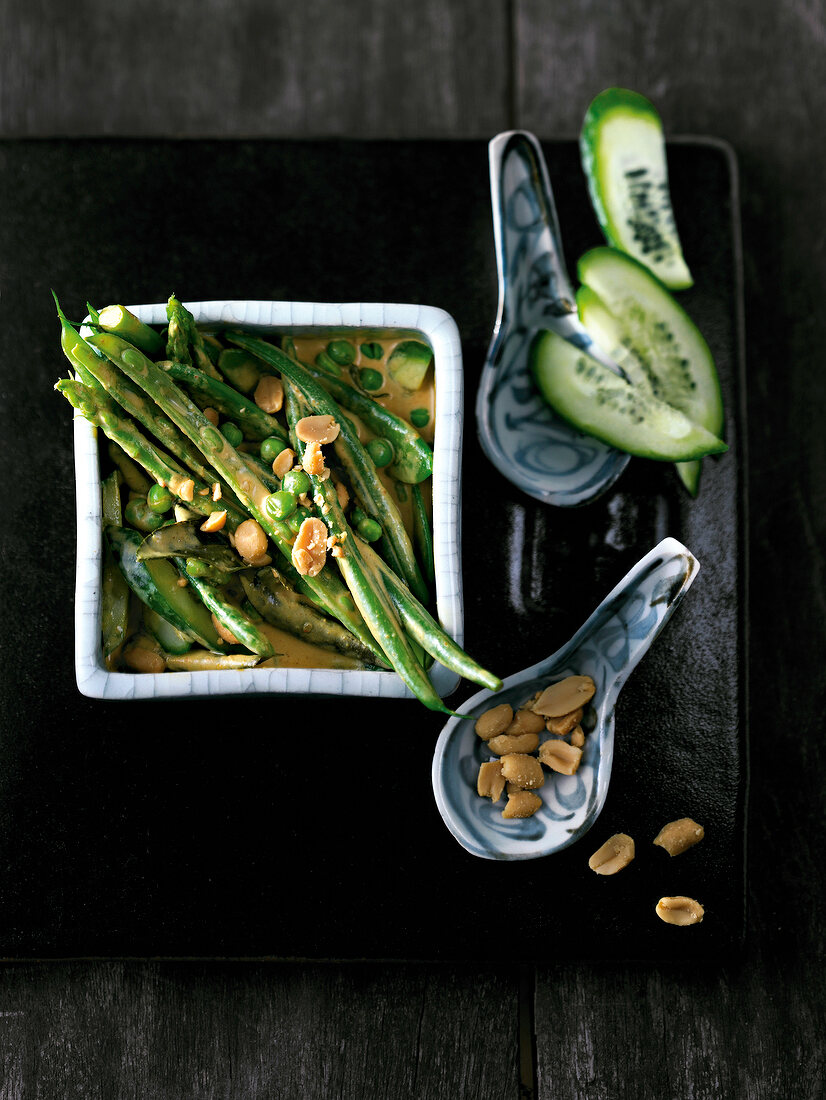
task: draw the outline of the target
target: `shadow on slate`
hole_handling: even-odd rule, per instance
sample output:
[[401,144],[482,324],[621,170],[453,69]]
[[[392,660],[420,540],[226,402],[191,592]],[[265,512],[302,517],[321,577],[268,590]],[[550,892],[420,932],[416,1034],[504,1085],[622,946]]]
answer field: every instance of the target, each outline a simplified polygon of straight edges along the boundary
[[[3,883],[0,954],[6,957],[133,956],[497,959],[502,928],[520,959],[693,957],[728,954],[740,944],[744,928],[745,656],[741,386],[741,340],[735,193],[729,156],[713,143],[679,142],[669,149],[674,205],[697,286],[682,297],[712,345],[725,389],[730,454],[707,464],[699,500],[690,503],[670,467],[634,460],[610,495],[574,513],[546,508],[523,496],[490,468],[477,445],[473,417],[475,386],[495,315],[496,288],[485,142],[46,141],[0,142],[3,467],[7,474],[3,553],[7,616],[2,638],[2,733],[0,737],[0,855]],[[429,776],[432,748],[443,721],[414,702],[285,698],[118,704],[86,700],[77,693],[73,670],[74,500],[70,411],[51,386],[64,371],[50,287],[74,319],[92,303],[227,298],[406,301],[438,305],[453,314],[461,332],[466,369],[463,520],[466,644],[482,662],[504,676],[556,649],[636,560],[666,533],[682,539],[702,562],[690,595],[624,690],[618,709],[615,769],[607,806],[586,842],[543,861],[497,865],[468,856],[445,830],[433,803]],[[573,141],[545,145],[571,270],[579,253],[600,242]],[[637,838],[638,860],[616,880],[589,873],[586,857],[612,832],[623,830]],[[685,814],[705,823],[706,841],[675,861],[649,843],[664,822]],[[688,933],[667,928],[653,914],[659,896],[692,894],[706,905],[706,922]]]

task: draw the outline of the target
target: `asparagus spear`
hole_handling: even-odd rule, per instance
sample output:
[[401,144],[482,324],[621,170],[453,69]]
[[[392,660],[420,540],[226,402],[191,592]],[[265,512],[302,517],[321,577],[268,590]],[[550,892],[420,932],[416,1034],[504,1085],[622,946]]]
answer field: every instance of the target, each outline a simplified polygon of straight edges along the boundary
[[429,594],[420,571],[411,542],[398,509],[377,474],[372,460],[360,442],[351,423],[325,389],[298,363],[290,358],[280,349],[259,338],[242,333],[228,332],[224,335],[232,343],[256,355],[264,365],[290,381],[317,413],[332,415],[341,428],[334,445],[337,456],[346,470],[365,510],[381,525],[384,536],[382,540],[383,555],[410,587],[420,600],[427,602]]
[[[222,499],[213,502],[210,486],[194,479],[172,466],[164,455],[126,418],[121,416],[115,403],[105,395],[86,387],[81,382],[63,379],[54,386],[83,416],[102,430],[106,436],[121,448],[160,485],[165,486],[193,511],[205,516],[217,511],[227,511],[227,527],[232,531],[247,518],[246,514],[230,502]],[[186,486],[188,482],[192,483],[192,499]]]
[[124,306],[118,305],[105,306],[96,316],[90,309],[90,315],[102,329],[118,334],[148,355],[155,357],[160,355],[164,349],[164,343],[160,334],[142,321]]
[[[235,492],[251,515],[271,539],[286,559],[291,562],[292,533],[283,523],[270,517],[265,507],[269,491],[242,457],[169,377],[140,351],[113,334],[102,332],[90,338],[90,343],[101,351],[150,397],[180,430],[199,448],[206,459]],[[330,570],[323,570],[315,577],[301,577],[301,590],[354,633],[376,654],[377,649],[372,637],[347,590]],[[384,664],[384,658],[377,653],[377,660]]]
[[260,440],[276,435],[287,443],[287,433],[277,419],[260,409],[251,398],[245,397],[232,387],[207,375],[194,367],[167,359],[156,364],[176,381],[183,383],[189,392],[206,406],[210,406],[237,424],[248,438]]
[[209,376],[220,381],[221,377],[205,348],[203,338],[195,323],[193,315],[173,294],[168,300],[167,309],[168,326],[167,347],[167,357],[190,366],[195,366]]
[[[355,602],[375,640],[387,656],[394,669],[420,701],[429,709],[454,714],[444,704],[421,666],[383,586],[376,583],[373,570],[368,568],[346,520],[332,479],[311,474],[315,501],[335,543],[336,561]],[[298,388],[288,381],[285,387],[288,421],[294,448],[299,456],[303,457],[304,445],[295,432],[295,423],[310,410],[303,407]]]

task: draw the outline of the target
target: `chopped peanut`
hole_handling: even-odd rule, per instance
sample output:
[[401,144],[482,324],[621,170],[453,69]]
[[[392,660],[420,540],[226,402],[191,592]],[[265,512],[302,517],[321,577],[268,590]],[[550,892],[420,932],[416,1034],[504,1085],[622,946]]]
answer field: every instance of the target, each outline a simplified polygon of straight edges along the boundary
[[217,426],[220,418],[218,411],[211,407],[207,407],[203,409],[203,415],[213,426]]
[[635,844],[632,838],[627,834],[619,833],[611,837],[590,857],[588,864],[591,870],[600,875],[613,875],[628,865],[635,857]]
[[690,818],[684,818],[667,823],[660,831],[652,843],[665,849],[671,857],[680,854],[704,838],[704,828]]
[[253,519],[249,519],[242,522],[235,531],[235,548],[244,560],[251,563],[265,554],[268,546],[267,537],[260,525]]
[[571,731],[570,744],[575,747],[582,748],[585,742],[585,734],[581,726],[577,725],[573,731]]
[[511,723],[513,718],[513,712],[510,704],[500,704],[484,712],[477,720],[475,724],[475,732],[485,741],[505,731]]
[[685,896],[661,897],[656,906],[656,913],[666,923],[679,926],[686,926],[701,923],[704,916],[704,907],[694,899]]
[[293,564],[301,575],[315,576],[321,571],[326,562],[326,544],[327,528],[321,520],[315,517],[308,517],[303,521],[292,547],[291,555]]
[[570,676],[545,688],[531,708],[536,712],[546,717],[558,717],[566,715],[589,702],[595,692],[595,684],[591,676]]
[[214,482],[212,489],[212,499],[214,503],[220,500],[222,496],[221,486],[219,482]]
[[526,818],[535,814],[542,804],[541,798],[532,792],[524,789],[509,795],[507,804],[501,815],[504,819]]
[[510,735],[531,734],[539,734],[545,726],[543,718],[530,710],[523,708],[519,708],[515,713],[512,721],[505,732]]
[[166,661],[162,654],[156,650],[137,644],[132,644],[124,649],[123,654],[124,663],[135,672],[141,673],[156,674],[164,672],[166,668]]
[[539,742],[539,735],[535,733],[515,734],[498,734],[488,740],[488,747],[496,756],[504,756],[508,754],[524,754],[533,752],[537,749]]
[[221,530],[225,526],[227,514],[225,510],[212,512],[201,525],[200,530],[207,533]]
[[332,415],[321,414],[305,417],[299,420],[295,426],[296,437],[303,442],[308,443],[314,442],[320,445],[331,443],[339,436],[340,428]]
[[321,445],[315,441],[310,441],[306,446],[303,458],[303,465],[308,474],[321,477],[326,468],[323,453],[321,449]]
[[506,780],[522,789],[531,789],[540,787],[544,784],[545,778],[539,762],[535,757],[525,754],[516,753],[507,755],[501,758],[502,774]]
[[271,375],[263,375],[259,381],[254,391],[253,398],[257,406],[267,413],[271,414],[279,411],[283,407],[284,389],[281,380]]
[[178,494],[181,499],[187,502],[193,502],[195,486],[193,479],[187,479],[178,486]]
[[539,761],[551,769],[562,774],[569,775],[575,774],[581,762],[582,752],[581,748],[573,746],[562,740],[550,739],[542,743],[539,750]]
[[489,797],[493,802],[498,801],[505,787],[505,781],[501,771],[501,764],[498,760],[481,763],[477,781],[477,792],[480,797]]
[[548,717],[545,721],[545,727],[548,732],[561,736],[566,735],[579,724],[583,716],[583,709],[579,708],[569,713],[558,717]]
[[295,458],[295,453],[291,448],[287,447],[280,452],[272,462],[272,468],[273,472],[279,479],[283,479],[284,475],[291,469]]

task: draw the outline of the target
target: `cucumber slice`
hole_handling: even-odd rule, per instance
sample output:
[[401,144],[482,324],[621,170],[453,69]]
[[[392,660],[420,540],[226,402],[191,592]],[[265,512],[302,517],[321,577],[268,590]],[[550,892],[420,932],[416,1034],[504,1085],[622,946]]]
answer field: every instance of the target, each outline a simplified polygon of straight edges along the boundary
[[206,606],[224,627],[232,634],[239,644],[261,657],[266,658],[274,656],[274,650],[268,639],[249,619],[240,608],[229,602],[225,597],[220,586],[190,574],[188,578]]
[[114,556],[129,586],[139,599],[178,629],[208,648],[220,653],[223,647],[208,611],[188,587],[179,586],[180,572],[166,559],[155,559],[140,561],[137,557],[138,548],[143,540],[139,533],[128,528],[106,527],[105,533]]
[[581,157],[594,210],[607,242],[634,257],[649,268],[671,289],[689,288],[694,282],[683,256],[670,198],[662,123],[653,105],[643,95],[620,88],[608,88],[593,100],[586,113],[580,138]]
[[662,461],[683,461],[726,450],[726,444],[704,428],[690,420],[680,411],[658,400],[641,388],[627,382],[554,332],[541,330],[534,338],[529,355],[532,372],[542,394],[558,415],[580,430],[630,454]]
[[656,379],[655,395],[670,403],[717,436],[723,429],[723,403],[717,370],[708,345],[696,325],[668,291],[644,266],[620,252],[606,247],[590,250],[578,262],[579,281],[593,291],[619,323],[623,343],[644,363],[651,379]]
[[407,340],[398,344],[389,357],[387,363],[388,374],[405,389],[411,392],[417,391],[423,384],[429,366],[433,358],[433,351],[422,342],[414,340]]
[[179,630],[150,607],[146,605],[143,610],[143,618],[144,624],[149,633],[154,637],[164,651],[169,654],[180,655],[186,653],[192,648],[193,642],[188,634]]
[[[590,288],[583,286],[578,289],[576,297],[578,313],[585,328],[594,341],[622,367],[630,381],[682,411],[692,419],[718,434],[722,427],[722,418],[707,418],[712,421],[704,423],[705,409],[695,406],[693,399],[695,391],[672,386],[670,378],[659,376],[657,360],[653,362],[634,350],[633,342],[623,330],[621,323],[613,316],[598,296]],[[677,474],[691,495],[697,496],[701,471],[701,460],[675,463]]]

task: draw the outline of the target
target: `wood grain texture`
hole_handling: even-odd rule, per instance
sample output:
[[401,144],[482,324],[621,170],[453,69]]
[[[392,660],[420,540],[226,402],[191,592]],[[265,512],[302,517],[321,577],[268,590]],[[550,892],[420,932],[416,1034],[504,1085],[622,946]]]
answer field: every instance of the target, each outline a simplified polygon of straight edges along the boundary
[[198,4],[143,0],[114,8],[103,0],[79,0],[63,7],[52,0],[34,0],[29,4],[0,5],[0,35],[5,59],[0,71],[0,133],[11,135],[96,135],[323,136],[348,134],[369,137],[484,135],[502,126],[509,104],[507,0],[450,3],[428,0],[403,5],[381,0],[338,4],[323,0],[205,0]]
[[339,1098],[343,1100],[385,1100],[390,1097],[514,1100],[519,1096],[515,987],[510,971],[471,972],[447,967],[437,973],[414,966],[336,966],[293,964],[166,964],[112,962],[9,966],[0,974],[0,1100],[18,1100],[22,1097],[97,1100],[219,1100]]
[[[669,133],[707,133],[729,141],[738,156],[741,181],[748,375],[751,707],[750,934],[743,966],[717,974],[680,971],[644,974],[625,968],[586,973],[557,969],[539,972],[537,1019],[541,1096],[563,1094],[591,1099],[664,1095],[762,1100],[782,1095],[813,1099],[823,1095],[826,971],[820,915],[826,876],[809,837],[822,834],[826,753],[821,732],[826,684],[821,656],[826,646],[824,572],[826,537],[826,457],[821,426],[826,419],[826,382],[811,366],[826,335],[821,298],[826,279],[824,153],[811,142],[812,123],[825,109],[826,24],[822,6],[799,2],[762,5],[704,3],[651,6],[632,0],[608,6],[591,1],[551,7],[536,0],[518,0],[516,26],[518,119],[539,133],[575,135],[589,98],[613,82],[637,89],[655,100]],[[617,1048],[631,1054],[633,1075],[621,1074]],[[574,1018],[560,1011],[565,1004],[575,1004]],[[805,702],[795,698],[799,684],[805,684]]]

